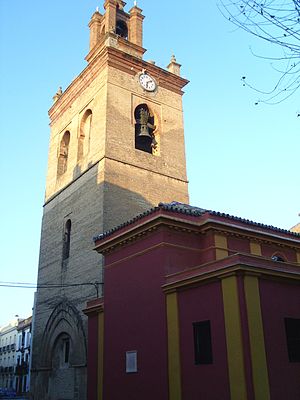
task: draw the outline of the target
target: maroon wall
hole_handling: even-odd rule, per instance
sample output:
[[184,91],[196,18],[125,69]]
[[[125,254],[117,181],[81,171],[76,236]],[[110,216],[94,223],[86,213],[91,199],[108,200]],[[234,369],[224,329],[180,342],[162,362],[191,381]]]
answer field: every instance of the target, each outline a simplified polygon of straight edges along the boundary
[[[206,399],[213,400],[228,399],[230,398],[227,361],[227,355],[225,335],[223,307],[221,284],[218,282],[208,284],[184,291],[180,292],[178,297],[181,345],[181,353],[182,383],[183,399],[192,400]],[[213,363],[206,365],[194,365],[194,358],[193,322],[205,321],[206,320],[211,320],[212,351],[213,353]]]
[[[105,331],[104,378],[104,399],[117,400],[121,398],[135,400],[164,400],[168,398],[167,340],[165,298],[161,288],[164,281],[164,275],[162,263],[163,257],[163,250],[158,248],[151,251],[151,258],[147,253],[111,266],[105,269],[105,300],[104,327]],[[138,373],[125,373],[125,353],[135,349],[138,353]]]
[[293,363],[289,362],[287,348],[284,318],[300,318],[300,294],[299,285],[262,280],[260,282],[260,292],[266,352],[269,374],[271,400],[279,400],[286,399],[293,400],[300,399],[300,363]]
[[275,254],[277,255],[281,255],[285,260],[286,261],[293,262],[297,262],[297,258],[296,251],[292,249],[284,247],[282,247],[282,248],[275,244],[262,244],[261,247],[262,255],[270,258]]
[[98,375],[97,377],[98,369],[98,315],[95,311],[95,313],[91,313],[88,317],[88,354],[87,377],[87,396],[88,400],[97,400],[97,383]]
[[230,254],[239,253],[245,253],[250,254],[250,243],[249,239],[243,238],[238,238],[234,236],[228,236],[227,238],[228,248],[230,252]]

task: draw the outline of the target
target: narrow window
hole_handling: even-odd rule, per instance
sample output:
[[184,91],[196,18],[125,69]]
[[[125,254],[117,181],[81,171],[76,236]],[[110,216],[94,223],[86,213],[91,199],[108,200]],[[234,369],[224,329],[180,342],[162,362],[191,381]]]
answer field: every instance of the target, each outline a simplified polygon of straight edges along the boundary
[[137,351],[127,351],[126,354],[126,373],[133,373],[137,372]]
[[129,38],[128,37],[128,30],[126,22],[125,22],[121,20],[117,20],[116,25],[116,34],[120,36],[125,39]]
[[281,255],[277,254],[274,255],[270,258],[274,261],[281,262],[285,262],[285,260]]
[[88,110],[86,110],[82,118],[80,125],[80,131],[78,140],[77,161],[79,161],[88,153],[89,149],[90,135],[92,123],[92,112],[89,108]]
[[63,261],[67,260],[69,258],[70,252],[71,231],[71,221],[72,220],[68,219],[65,224],[64,230],[63,243]]
[[58,161],[57,174],[59,176],[63,175],[67,170],[68,155],[69,149],[70,136],[70,132],[66,131],[64,134],[60,144]]
[[212,351],[211,336],[210,321],[202,321],[193,323],[194,339],[194,360],[196,365],[203,364],[212,364],[213,360]]
[[290,318],[285,318],[285,328],[286,332],[287,346],[289,361],[292,362],[300,362],[300,319]]
[[154,130],[155,132],[156,127],[154,124],[154,116],[146,104],[140,104],[135,110],[134,117],[135,115],[135,148],[142,151],[153,154],[153,149],[156,147],[157,143],[155,139]]
[[69,363],[70,347],[70,343],[69,339],[66,339],[64,342],[64,361],[65,363]]

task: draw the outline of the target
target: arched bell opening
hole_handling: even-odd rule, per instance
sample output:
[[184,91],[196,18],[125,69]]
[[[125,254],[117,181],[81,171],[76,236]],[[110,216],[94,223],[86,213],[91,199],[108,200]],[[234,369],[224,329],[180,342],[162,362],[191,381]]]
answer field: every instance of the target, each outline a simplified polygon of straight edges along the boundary
[[62,139],[60,143],[59,154],[58,158],[57,173],[58,177],[62,175],[67,171],[68,157],[69,150],[70,136],[70,132],[66,131],[64,134]]
[[154,123],[155,121],[154,115],[151,111],[146,104],[142,104],[136,107],[134,115],[135,119],[135,148],[142,151],[152,154],[154,149],[157,144],[154,133],[156,127]]
[[82,118],[80,125],[80,131],[78,140],[77,159],[78,162],[82,160],[84,156],[88,153],[89,149],[90,138],[92,123],[92,112],[89,108],[88,110],[86,110]]
[[126,22],[122,20],[117,20],[116,25],[116,34],[125,39],[128,39],[128,28]]

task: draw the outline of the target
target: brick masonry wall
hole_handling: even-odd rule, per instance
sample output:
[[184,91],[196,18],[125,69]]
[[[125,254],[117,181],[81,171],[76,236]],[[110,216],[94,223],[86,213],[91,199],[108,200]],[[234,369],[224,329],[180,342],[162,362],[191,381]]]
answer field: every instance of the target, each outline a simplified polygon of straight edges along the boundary
[[[98,71],[91,83],[75,96],[69,107],[65,107],[64,98],[60,99],[51,128],[45,205],[42,225],[38,281],[39,285],[50,284],[76,284],[101,281],[102,258],[93,249],[93,236],[124,222],[161,201],[168,202],[174,200],[188,203],[185,158],[182,104],[180,94],[161,88],[156,93],[147,93],[139,86],[137,78],[110,66]],[[67,398],[85,400],[86,396],[86,351],[87,321],[81,310],[85,307],[87,300],[96,296],[94,286],[77,286],[65,288],[38,289],[33,344],[33,364],[32,385],[35,399],[58,399],[59,392],[64,393],[63,384],[67,389]],[[155,115],[160,148],[157,156],[134,149],[134,112],[136,105],[146,102]],[[53,370],[51,356],[56,340],[63,331],[71,337],[71,350],[70,367],[67,372],[62,369]],[[78,164],[77,158],[78,140],[80,133],[80,122],[87,109],[93,110],[89,151]],[[68,156],[68,169],[61,177],[57,178],[57,164],[60,143],[66,129],[71,133]],[[69,260],[62,263],[64,225],[68,218],[72,222]],[[83,74],[79,77],[78,86],[85,79]]]

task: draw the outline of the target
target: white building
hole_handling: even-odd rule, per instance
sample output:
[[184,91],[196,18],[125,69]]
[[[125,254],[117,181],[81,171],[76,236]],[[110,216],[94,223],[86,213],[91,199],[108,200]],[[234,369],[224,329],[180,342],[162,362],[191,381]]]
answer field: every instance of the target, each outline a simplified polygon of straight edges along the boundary
[[0,328],[0,388],[15,389],[15,377],[16,355],[16,351],[18,331],[17,329],[19,321],[17,318],[13,320],[6,326]]
[[15,383],[15,387],[17,394],[23,394],[29,392],[30,384],[30,373],[31,337],[32,319],[31,315],[28,319],[20,320],[17,329],[18,334],[17,339],[16,362],[15,374],[16,378]]

